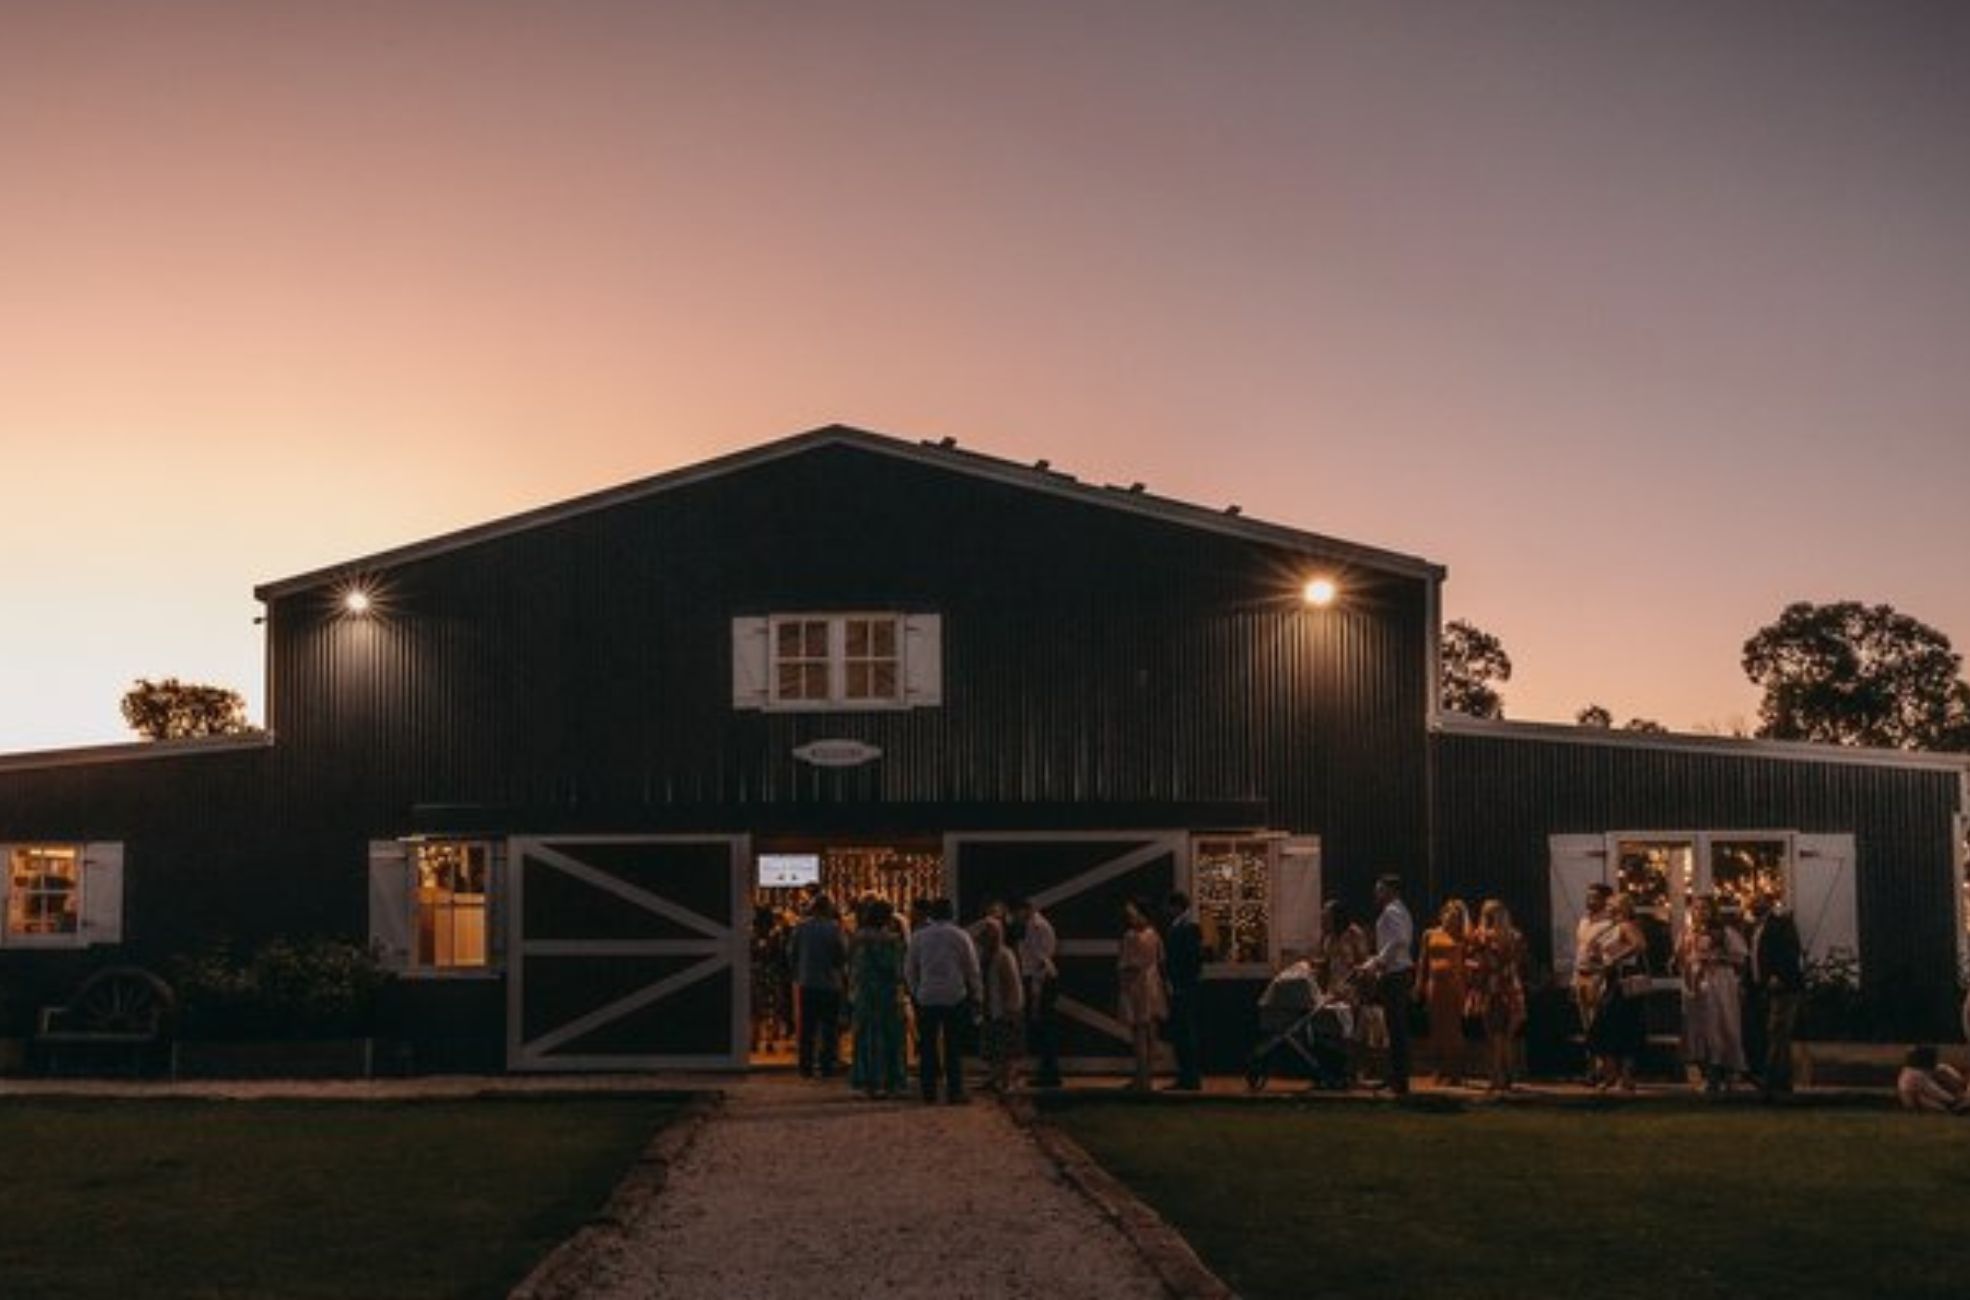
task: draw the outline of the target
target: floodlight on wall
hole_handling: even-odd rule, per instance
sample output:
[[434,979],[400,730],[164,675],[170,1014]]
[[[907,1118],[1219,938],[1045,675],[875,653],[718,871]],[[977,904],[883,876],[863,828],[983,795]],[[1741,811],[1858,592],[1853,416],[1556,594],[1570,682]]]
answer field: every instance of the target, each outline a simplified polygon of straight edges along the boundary
[[1304,603],[1315,608],[1325,608],[1332,605],[1339,594],[1337,584],[1331,577],[1317,576],[1307,580],[1304,584],[1301,593]]
[[336,610],[345,617],[362,619],[369,617],[378,611],[378,596],[373,586],[366,581],[353,580],[340,587],[335,598]]

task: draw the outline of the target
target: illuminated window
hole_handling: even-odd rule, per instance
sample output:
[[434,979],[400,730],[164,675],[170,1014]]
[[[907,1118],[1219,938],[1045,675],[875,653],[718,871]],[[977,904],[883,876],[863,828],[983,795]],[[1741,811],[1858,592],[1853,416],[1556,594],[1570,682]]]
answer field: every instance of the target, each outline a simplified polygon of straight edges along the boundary
[[838,616],[782,616],[771,619],[771,701],[778,705],[856,706],[900,704],[903,700],[902,617],[891,614]]
[[81,919],[80,905],[83,850],[79,844],[57,845],[23,845],[14,847],[9,855],[7,889],[6,934],[9,939],[47,939],[80,935]]
[[1633,904],[1636,921],[1648,942],[1648,957],[1651,972],[1659,981],[1671,976],[1677,935],[1682,932],[1689,901],[1694,890],[1696,854],[1693,840],[1622,840],[1617,845],[1614,889]]
[[1263,838],[1198,840],[1192,858],[1193,901],[1205,947],[1214,961],[1232,964],[1268,964],[1271,960],[1272,904],[1270,894],[1270,843]]
[[432,841],[415,844],[412,858],[415,884],[413,927],[415,966],[432,969],[483,968],[488,964],[488,909],[491,851],[487,843],[466,841]]
[[1734,918],[1746,915],[1751,897],[1760,893],[1771,894],[1782,906],[1789,903],[1787,884],[1790,841],[1783,836],[1768,837],[1714,838],[1710,842],[1710,881],[1724,915]]

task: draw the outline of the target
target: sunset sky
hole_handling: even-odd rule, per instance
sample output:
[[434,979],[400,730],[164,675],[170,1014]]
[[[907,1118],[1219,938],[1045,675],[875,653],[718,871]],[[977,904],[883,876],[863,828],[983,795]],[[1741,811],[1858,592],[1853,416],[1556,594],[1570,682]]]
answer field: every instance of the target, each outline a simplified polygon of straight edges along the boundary
[[1733,3],[906,2],[172,3],[0,0],[0,751],[126,739],[116,700],[135,676],[179,675],[261,693],[255,584],[834,421],[965,445],[1424,556],[1450,566],[1445,609],[1498,633],[1517,662],[1507,715],[1566,721],[1589,700],[1684,729],[1753,715],[1738,647],[1792,599],[1887,601],[1970,642],[1970,3]]

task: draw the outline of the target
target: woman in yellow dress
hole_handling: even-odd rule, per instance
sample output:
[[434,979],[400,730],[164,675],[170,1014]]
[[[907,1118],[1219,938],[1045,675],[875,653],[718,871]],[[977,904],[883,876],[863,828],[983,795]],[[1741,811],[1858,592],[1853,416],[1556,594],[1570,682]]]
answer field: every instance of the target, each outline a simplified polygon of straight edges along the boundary
[[1452,898],[1443,905],[1437,926],[1427,930],[1423,938],[1415,996],[1426,1007],[1429,1047],[1436,1068],[1435,1081],[1439,1084],[1462,1084],[1466,1046],[1463,1023],[1467,991],[1469,913],[1463,900]]

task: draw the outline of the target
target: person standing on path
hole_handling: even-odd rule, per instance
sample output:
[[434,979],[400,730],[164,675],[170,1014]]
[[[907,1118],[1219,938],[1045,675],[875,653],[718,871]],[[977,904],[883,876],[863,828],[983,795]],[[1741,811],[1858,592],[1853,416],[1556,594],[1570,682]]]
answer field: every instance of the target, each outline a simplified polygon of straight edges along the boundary
[[[1572,985],[1573,998],[1580,1024],[1583,1045],[1592,1037],[1594,1021],[1603,1004],[1606,987],[1606,951],[1619,926],[1610,911],[1611,886],[1598,880],[1587,885],[1583,915],[1576,922]],[[1593,1085],[1613,1075],[1614,1069],[1611,1061],[1589,1054],[1588,1082]]]
[[905,1049],[903,1040],[902,987],[905,942],[889,902],[876,898],[864,902],[850,947],[850,979],[854,1050],[850,1076],[850,1084],[874,1099],[901,1092],[905,1084]]
[[1005,940],[1003,922],[990,916],[976,928],[984,996],[980,1051],[988,1066],[987,1089],[1002,1094],[1011,1091],[1014,1065],[1018,1055],[1023,1025],[1024,989],[1017,958]]
[[1166,941],[1166,960],[1170,991],[1170,1009],[1167,1033],[1177,1057],[1177,1079],[1169,1088],[1174,1091],[1200,1091],[1202,1086],[1198,1042],[1199,999],[1204,963],[1202,932],[1188,896],[1179,890],[1168,895],[1167,907],[1171,920]]
[[1387,1085],[1396,1096],[1408,1094],[1410,1074],[1409,1007],[1414,980],[1414,922],[1402,899],[1403,884],[1399,876],[1385,873],[1376,881],[1374,897],[1379,910],[1375,926],[1375,953],[1361,970],[1369,978],[1386,1019],[1389,1062]]
[[816,894],[808,918],[795,928],[789,940],[790,961],[799,990],[798,1067],[801,1077],[832,1077],[838,1070],[840,1012],[844,971],[848,954],[847,942],[834,905],[827,893]]
[[1026,897],[1014,897],[1008,908],[1013,925],[1018,928],[1017,955],[1024,985],[1027,1050],[1036,1060],[1036,1069],[1028,1081],[1033,1087],[1052,1088],[1061,1086],[1056,1011],[1058,972],[1055,960],[1058,937],[1049,919]]
[[921,1095],[926,1103],[937,1101],[939,1076],[943,1077],[946,1101],[955,1105],[966,1101],[962,1068],[962,1041],[981,998],[981,973],[976,949],[969,935],[953,924],[953,906],[947,897],[929,903],[925,922],[909,939],[905,967],[906,983],[916,1008]]
[[1169,1007],[1165,981],[1163,944],[1143,907],[1132,900],[1123,903],[1125,930],[1120,940],[1117,963],[1119,1017],[1131,1030],[1135,1069],[1128,1089],[1147,1092],[1152,1086],[1153,1053],[1158,1024],[1168,1017]]
[[1417,971],[1416,997],[1425,1009],[1430,1054],[1435,1068],[1434,1081],[1440,1085],[1460,1085],[1464,1082],[1466,1049],[1465,1024],[1471,936],[1468,907],[1460,898],[1451,898],[1442,905],[1437,925],[1425,931]]
[[1767,1099],[1793,1091],[1791,1051],[1794,1030],[1804,990],[1804,979],[1801,942],[1796,922],[1790,914],[1775,911],[1773,895],[1761,889],[1748,903],[1752,924],[1749,939],[1748,988],[1750,999],[1748,1026],[1763,1032],[1757,1062],[1760,1093]]

